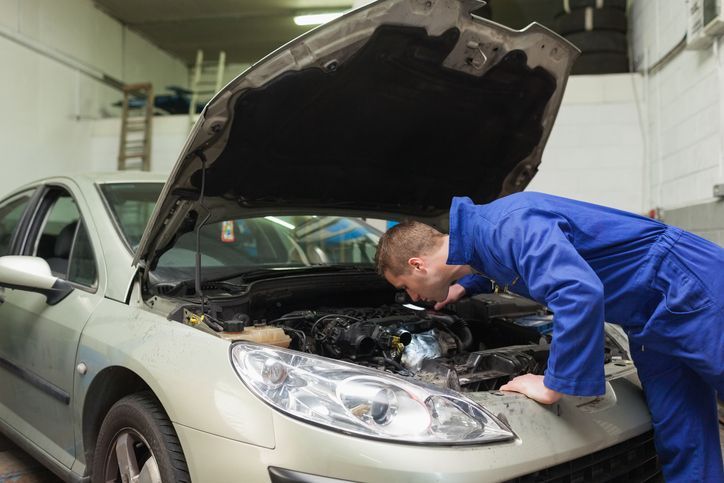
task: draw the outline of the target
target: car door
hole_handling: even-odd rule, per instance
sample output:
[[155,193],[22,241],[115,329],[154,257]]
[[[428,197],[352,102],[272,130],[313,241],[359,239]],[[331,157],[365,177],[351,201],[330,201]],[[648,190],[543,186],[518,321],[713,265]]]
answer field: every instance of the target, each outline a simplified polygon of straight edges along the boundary
[[28,230],[21,254],[36,256],[46,260],[55,276],[71,283],[75,288],[67,297],[55,305],[48,305],[44,295],[21,290],[5,289],[5,302],[0,307],[0,351],[7,367],[14,377],[15,395],[7,404],[8,423],[57,460],[69,467],[75,458],[73,423],[75,402],[72,398],[76,355],[81,332],[90,315],[102,298],[99,288],[98,266],[93,247],[84,210],[67,187],[51,186],[46,188]]
[[[18,239],[22,238],[25,232],[22,221],[28,217],[26,212],[30,211],[33,203],[33,195],[37,189],[31,189],[13,195],[0,202],[0,256],[13,255],[17,254],[18,246]],[[7,327],[0,322],[0,420],[7,422],[9,415],[8,408],[16,405],[15,401],[17,385],[17,378],[12,371],[13,365],[8,359],[8,352]],[[5,289],[0,286],[0,314],[3,314],[2,305],[5,300]]]

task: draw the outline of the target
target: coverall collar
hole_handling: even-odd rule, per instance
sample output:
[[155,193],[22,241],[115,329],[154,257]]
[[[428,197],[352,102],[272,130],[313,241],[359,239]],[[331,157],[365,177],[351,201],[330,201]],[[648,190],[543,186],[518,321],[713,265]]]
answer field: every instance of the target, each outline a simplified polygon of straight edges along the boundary
[[473,244],[469,242],[464,241],[469,238],[467,235],[470,228],[467,223],[470,217],[475,215],[472,211],[475,207],[471,199],[467,197],[454,197],[452,201],[449,218],[449,249],[446,264],[451,265],[465,265],[469,264],[473,256]]

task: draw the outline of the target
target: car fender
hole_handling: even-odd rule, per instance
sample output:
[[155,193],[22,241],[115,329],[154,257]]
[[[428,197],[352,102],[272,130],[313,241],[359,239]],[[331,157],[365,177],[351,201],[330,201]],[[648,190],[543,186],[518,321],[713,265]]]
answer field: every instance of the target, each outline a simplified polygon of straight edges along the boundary
[[123,368],[137,375],[156,395],[173,423],[242,442],[270,448],[275,446],[272,418],[272,409],[248,391],[232,367],[228,341],[145,310],[142,305],[129,305],[105,298],[94,312],[84,330],[77,353],[77,372],[74,392],[77,439],[82,439],[83,430],[81,426],[89,389],[95,378],[110,368]]

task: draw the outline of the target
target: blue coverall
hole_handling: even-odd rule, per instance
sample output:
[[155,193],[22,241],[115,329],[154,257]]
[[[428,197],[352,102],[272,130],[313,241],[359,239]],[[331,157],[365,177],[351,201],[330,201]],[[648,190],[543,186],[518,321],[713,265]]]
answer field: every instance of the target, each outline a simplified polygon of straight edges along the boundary
[[[715,391],[724,397],[724,249],[691,233],[636,214],[539,193],[526,192],[510,195],[485,205],[476,205],[468,198],[454,198],[451,206],[448,265],[468,265],[502,287],[548,306],[554,313],[553,338],[543,384],[561,393],[583,396],[604,394],[604,320],[621,325],[629,336],[631,351],[653,420],[656,446],[667,481],[724,481]],[[459,280],[469,294],[482,292],[491,282],[473,274]]]

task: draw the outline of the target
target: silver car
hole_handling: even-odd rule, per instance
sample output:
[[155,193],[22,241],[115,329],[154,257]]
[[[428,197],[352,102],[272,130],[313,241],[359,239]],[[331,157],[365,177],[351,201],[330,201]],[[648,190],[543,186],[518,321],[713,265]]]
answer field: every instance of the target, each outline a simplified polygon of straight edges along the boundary
[[441,312],[412,304],[374,272],[373,256],[380,233],[363,219],[419,219],[445,229],[451,195],[463,193],[482,203],[524,188],[536,171],[557,112],[576,49],[538,24],[517,32],[469,14],[473,3],[454,0],[402,0],[379,2],[353,12],[282,47],[230,83],[205,108],[169,177],[124,173],[46,179],[21,188],[0,202],[0,424],[2,431],[67,481],[120,482],[341,482],[602,481],[609,478],[645,482],[659,475],[649,416],[621,331],[607,325],[606,359],[607,393],[599,398],[567,398],[547,407],[498,388],[517,374],[545,371],[554,315],[535,303],[503,293],[471,297]]

